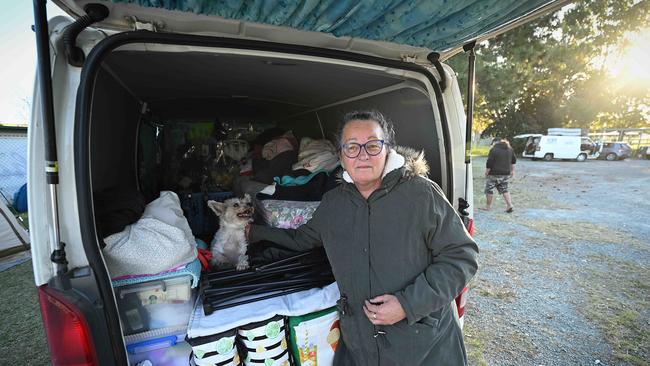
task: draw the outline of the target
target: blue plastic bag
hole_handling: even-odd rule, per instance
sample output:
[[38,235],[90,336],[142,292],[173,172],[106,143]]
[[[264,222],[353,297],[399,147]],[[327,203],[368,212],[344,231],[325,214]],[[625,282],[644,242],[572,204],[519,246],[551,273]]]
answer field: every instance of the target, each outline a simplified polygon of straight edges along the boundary
[[25,182],[20,188],[14,195],[13,200],[13,206],[15,210],[19,213],[27,212],[28,208],[27,193],[27,185]]

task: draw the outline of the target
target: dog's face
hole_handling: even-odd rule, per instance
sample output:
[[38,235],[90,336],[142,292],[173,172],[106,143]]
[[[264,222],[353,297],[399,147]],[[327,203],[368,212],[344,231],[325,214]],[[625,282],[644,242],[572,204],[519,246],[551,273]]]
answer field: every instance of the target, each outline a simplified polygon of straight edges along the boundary
[[221,224],[243,226],[252,221],[253,211],[252,201],[249,194],[245,194],[244,198],[233,198],[225,200],[223,203],[211,200],[207,202],[208,207],[213,210],[216,215],[220,218]]

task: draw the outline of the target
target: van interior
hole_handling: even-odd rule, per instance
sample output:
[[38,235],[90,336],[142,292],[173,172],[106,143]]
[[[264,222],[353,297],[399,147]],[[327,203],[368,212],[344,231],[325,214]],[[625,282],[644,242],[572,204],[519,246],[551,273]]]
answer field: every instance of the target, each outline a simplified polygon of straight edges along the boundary
[[[367,67],[330,60],[283,58],[249,52],[236,54],[203,49],[182,50],[160,47],[152,50],[143,45],[130,45],[111,52],[103,61],[96,77],[92,96],[90,128],[90,166],[92,190],[94,195],[119,186],[139,191],[147,203],[157,200],[162,191],[173,191],[178,195],[195,237],[209,243],[218,226],[212,226],[206,231],[196,230],[190,218],[196,214],[187,203],[192,196],[201,196],[200,204],[205,206],[208,196],[232,191],[258,139],[271,129],[289,130],[298,142],[305,138],[327,139],[336,145],[335,134],[343,115],[351,111],[376,109],[394,123],[397,144],[423,150],[430,167],[430,178],[444,188],[442,169],[446,158],[442,144],[442,127],[426,87],[407,73],[375,66]],[[177,314],[192,312],[191,300],[197,295],[188,296],[183,289],[189,289],[190,280],[176,282],[169,280],[162,287],[153,289],[142,284],[128,290],[114,289],[131,362],[135,363],[154,355],[148,351],[138,354],[139,341],[151,342],[154,335],[141,336],[141,331],[159,331],[152,320],[155,316],[148,301],[155,294],[175,289],[175,295],[184,294],[184,303],[170,310]],[[202,219],[216,221],[216,216],[203,206]],[[174,329],[170,334],[184,340],[184,330]],[[212,304],[203,299],[206,315],[213,310]],[[97,203],[95,198],[95,223],[99,222]],[[192,344],[195,353],[206,344]],[[324,268],[320,262],[314,268]]]
[[[91,164],[93,192],[130,182],[135,185],[143,177],[139,174],[137,161],[138,149],[143,147],[138,135],[151,128],[155,128],[155,136],[158,140],[168,132],[166,127],[175,122],[225,124],[232,138],[252,137],[251,131],[258,132],[273,126],[291,130],[298,141],[303,137],[334,139],[339,122],[344,114],[351,111],[377,109],[394,123],[397,144],[422,149],[431,169],[431,179],[441,184],[441,157],[439,132],[431,101],[423,86],[417,80],[390,74],[383,71],[330,63],[256,56],[200,52],[177,52],[123,51],[117,49],[105,59],[96,80],[92,104],[91,137]],[[161,179],[168,170],[159,162],[157,180],[148,183],[153,187],[148,194],[148,201],[158,196],[151,193],[173,188],[175,183]],[[142,102],[147,104],[148,113],[142,113]],[[115,149],[118,140],[120,149]]]

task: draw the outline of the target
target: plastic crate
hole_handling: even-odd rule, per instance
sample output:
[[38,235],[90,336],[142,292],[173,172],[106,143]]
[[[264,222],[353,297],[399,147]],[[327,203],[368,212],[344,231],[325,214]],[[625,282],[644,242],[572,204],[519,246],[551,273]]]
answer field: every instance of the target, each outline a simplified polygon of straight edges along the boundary
[[130,285],[115,288],[115,292],[123,328],[126,335],[144,332],[156,329],[184,326],[186,327],[193,311],[195,299],[195,293],[191,288],[192,276],[184,275],[178,277],[156,280]]
[[186,327],[173,327],[150,331],[125,337],[125,342],[130,365],[135,365],[146,360],[150,361],[152,365],[184,366],[189,364],[188,363],[192,348],[185,340],[186,332]]

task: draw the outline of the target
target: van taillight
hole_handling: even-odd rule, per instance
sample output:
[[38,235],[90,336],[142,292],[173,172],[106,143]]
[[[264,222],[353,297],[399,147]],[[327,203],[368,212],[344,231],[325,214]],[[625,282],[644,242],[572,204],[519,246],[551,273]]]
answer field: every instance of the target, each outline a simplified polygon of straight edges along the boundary
[[469,234],[473,237],[474,235],[474,223],[473,219],[469,218],[466,221],[466,227]]
[[461,318],[464,316],[465,306],[467,301],[468,287],[464,287],[460,295],[456,297],[455,301],[458,311],[458,317]]
[[46,284],[38,288],[41,311],[48,342],[52,365],[70,365],[81,366],[98,364],[88,325],[85,319],[77,307],[60,294],[51,289]]

